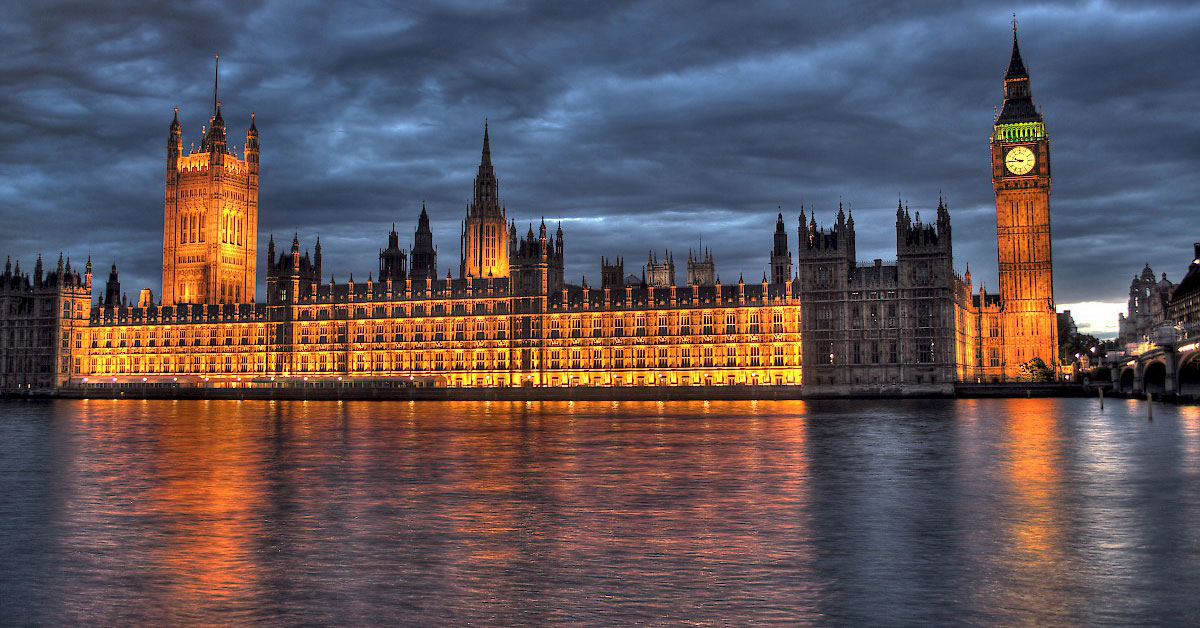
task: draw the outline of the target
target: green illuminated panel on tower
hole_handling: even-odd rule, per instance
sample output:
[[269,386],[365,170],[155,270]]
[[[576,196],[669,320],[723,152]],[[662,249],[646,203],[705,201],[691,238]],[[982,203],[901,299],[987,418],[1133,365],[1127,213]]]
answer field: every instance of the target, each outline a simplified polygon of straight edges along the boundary
[[1020,122],[1022,123],[1001,124],[995,126],[994,140],[999,141],[1013,141],[1011,142],[1037,140],[1046,138],[1044,123],[1040,122]]

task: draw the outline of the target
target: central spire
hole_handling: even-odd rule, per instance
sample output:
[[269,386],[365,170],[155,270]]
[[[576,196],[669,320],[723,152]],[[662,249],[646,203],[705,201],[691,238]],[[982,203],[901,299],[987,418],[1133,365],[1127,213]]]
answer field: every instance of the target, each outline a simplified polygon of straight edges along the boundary
[[1032,98],[1029,75],[1020,53],[1017,35],[1015,13],[1014,15],[1012,52],[1009,65],[1004,75],[1004,101],[996,120],[996,125],[1033,122],[1042,123],[1042,117],[1035,107]]
[[213,107],[213,118],[217,117],[219,104],[218,101],[218,88],[219,66],[219,55],[214,55],[214,84]]
[[485,129],[481,159],[475,181],[473,201],[470,210],[470,215],[498,215],[502,213],[498,198],[498,184],[491,161],[488,121],[485,118]]
[[488,119],[485,117],[485,130],[482,153],[481,164],[491,166],[490,143],[489,138]]
[[1013,44],[1009,67],[1006,72],[1005,79],[1010,80],[1020,78],[1028,78],[1028,74],[1020,54],[1017,35],[1017,21],[1014,12],[1013,17]]

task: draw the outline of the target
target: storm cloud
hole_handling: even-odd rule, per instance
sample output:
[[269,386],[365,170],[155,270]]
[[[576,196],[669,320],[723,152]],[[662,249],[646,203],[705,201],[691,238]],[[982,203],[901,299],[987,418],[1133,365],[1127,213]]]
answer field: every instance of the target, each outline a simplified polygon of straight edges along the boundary
[[486,117],[502,200],[517,224],[563,221],[569,281],[599,282],[599,256],[625,256],[628,272],[639,272],[648,250],[712,247],[723,281],[758,280],[765,271],[776,212],[784,213],[794,252],[800,203],[828,224],[842,202],[856,218],[860,258],[894,258],[894,205],[902,197],[913,210],[931,211],[942,194],[952,210],[956,266],[995,286],[994,207],[986,143],[1011,47],[1010,10],[1018,12],[1022,52],[1051,136],[1054,186],[1051,204],[1057,302],[1123,302],[1130,279],[1146,263],[1178,280],[1200,235],[1196,206],[1200,193],[1200,130],[1195,103],[1200,101],[1200,7],[1193,3],[870,3],[522,2],[512,3],[252,2],[220,3],[73,2],[5,3],[0,32],[0,251],[28,266],[38,253],[118,264],[126,292],[160,287],[162,208],[167,128],[178,105],[187,149],[211,114],[213,54],[221,55],[220,96],[232,143],[241,144],[253,110],[261,136],[260,232],[288,239],[296,231],[306,247],[320,233],[327,271],[365,279],[393,221],[408,240],[423,202],[429,207],[442,272],[457,267],[459,225],[470,197]]

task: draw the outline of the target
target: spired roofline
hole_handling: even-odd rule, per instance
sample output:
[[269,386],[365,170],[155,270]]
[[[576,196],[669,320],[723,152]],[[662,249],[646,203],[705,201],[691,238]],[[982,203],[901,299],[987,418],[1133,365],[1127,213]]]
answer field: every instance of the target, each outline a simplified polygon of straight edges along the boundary
[[1024,78],[1028,79],[1029,76],[1020,54],[1017,33],[1017,22],[1014,12],[1013,17],[1013,43],[1012,52],[1009,65],[1005,75],[1005,80]]
[[1029,136],[1044,136],[1043,118],[1033,103],[1029,75],[1020,53],[1014,13],[1012,51],[1009,64],[1004,77],[1004,101],[994,123],[997,128],[997,139],[1019,139],[1002,132],[1000,126],[1025,123],[1036,123],[1037,129],[1023,129],[1017,134],[1022,139],[1033,139]]

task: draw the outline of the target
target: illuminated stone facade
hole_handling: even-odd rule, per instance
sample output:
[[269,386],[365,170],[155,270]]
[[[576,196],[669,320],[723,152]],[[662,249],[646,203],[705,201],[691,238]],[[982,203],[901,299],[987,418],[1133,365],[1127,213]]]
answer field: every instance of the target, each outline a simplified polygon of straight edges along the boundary
[[[989,335],[981,338],[982,359],[973,365],[975,378],[988,381],[1026,378],[1025,365],[1038,358],[1050,369],[1057,370],[1058,352],[1056,312],[1053,291],[1049,197],[1051,186],[1049,142],[1042,116],[1033,104],[1029,76],[1020,54],[1014,25],[1012,56],[1004,80],[1004,102],[995,120],[990,145],[993,184],[996,197],[999,280],[999,300],[992,300],[984,293],[970,303],[989,330]],[[990,336],[990,330],[993,320],[1000,326],[999,336]]]
[[[266,303],[174,304],[139,309],[110,298],[94,309],[83,334],[84,357],[74,374],[76,385],[210,386],[214,387],[362,385],[481,387],[542,386],[661,386],[800,385],[800,304],[792,293],[792,282],[720,285],[710,254],[688,266],[694,284],[686,287],[629,285],[621,278],[624,263],[603,266],[608,282],[600,288],[567,284],[564,277],[565,238],[561,225],[551,234],[544,222],[519,238],[514,222],[503,228],[503,209],[497,202],[487,131],[472,211],[464,228],[460,278],[438,278],[427,211],[422,207],[408,274],[394,228],[380,254],[380,281],[322,282],[322,257],[319,239],[311,256],[294,237],[289,249],[278,253],[273,236],[267,245]],[[492,243],[491,223],[501,225],[502,244]],[[106,290],[120,293],[119,282]]]
[[186,303],[207,304],[249,302],[256,295],[259,155],[258,133],[252,113],[242,156],[238,157],[226,140],[226,129],[214,84],[213,112],[199,149],[184,154],[177,108],[169,132],[167,147],[166,182],[164,217],[162,302],[164,306]]
[[[795,385],[800,383],[799,308],[788,284],[602,289],[566,285],[553,278],[552,263],[537,263],[538,253],[512,274],[518,288],[510,291],[510,279],[439,279],[330,284],[304,281],[296,270],[266,304],[189,305],[147,309],[120,307],[96,308],[83,334],[86,357],[76,375],[78,384],[120,382],[221,387],[295,385],[341,382],[461,387],[498,386]],[[542,285],[559,285],[555,290],[539,290]],[[291,258],[301,257],[294,243]]]
[[509,273],[509,231],[516,226],[507,224],[505,208],[499,203],[498,184],[491,161],[490,144],[486,122],[481,161],[474,184],[474,194],[462,227],[460,278],[508,277]]
[[565,277],[565,237],[560,224],[551,235],[544,221],[521,237],[500,203],[487,129],[472,202],[462,228],[459,278],[439,277],[428,212],[422,207],[412,247],[405,255],[394,226],[379,253],[379,279],[324,281],[320,241],[302,253],[298,236],[281,252],[272,237],[267,245],[265,302],[253,302],[257,224],[257,130],[251,122],[243,159],[226,148],[218,102],[201,150],[183,157],[177,119],[170,130],[162,303],[131,307],[122,294],[114,266],[100,303],[90,309],[91,273],[80,279],[67,265],[44,277],[39,266],[32,277],[6,269],[0,293],[0,389],[122,385],[243,387],[362,385],[480,387],[802,385],[809,394],[861,395],[953,392],[955,383],[1024,380],[1022,366],[1037,356],[1054,369],[1057,343],[1050,262],[1048,139],[1029,95],[1028,79],[1015,42],[1005,83],[1005,105],[995,121],[991,145],[999,246],[1000,293],[988,293],[954,271],[949,208],[940,199],[928,223],[901,203],[895,212],[896,261],[858,262],[854,218],[840,207],[831,226],[822,227],[801,208],[797,252],[792,256],[781,212],[769,248],[769,266],[760,283],[722,284],[709,251],[689,252],[686,285],[676,286],[673,253],[650,254],[641,277],[625,276],[624,259],[601,258],[600,288],[568,283]]

